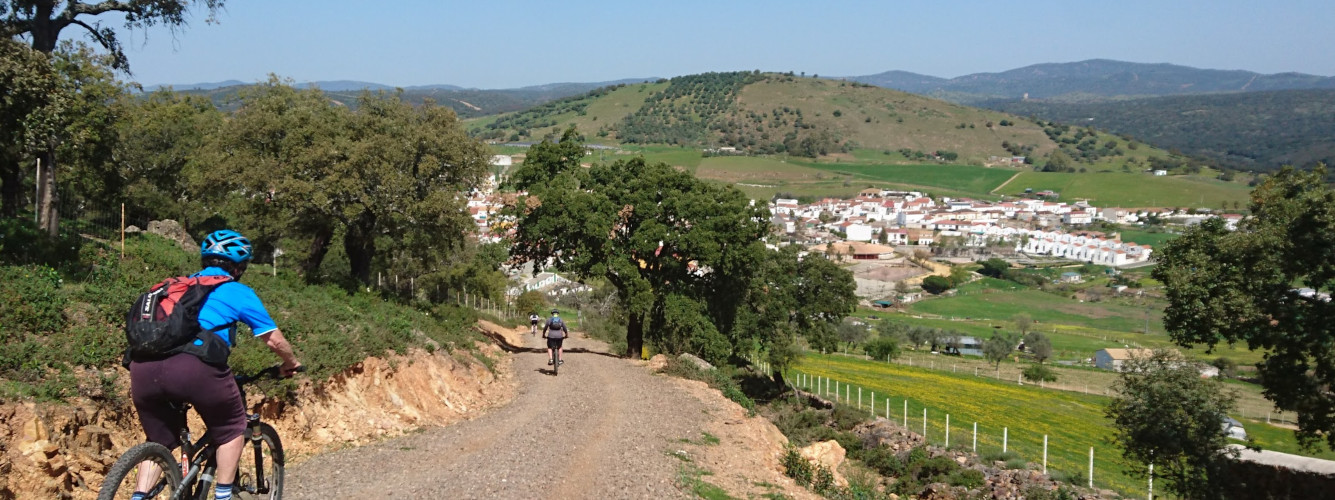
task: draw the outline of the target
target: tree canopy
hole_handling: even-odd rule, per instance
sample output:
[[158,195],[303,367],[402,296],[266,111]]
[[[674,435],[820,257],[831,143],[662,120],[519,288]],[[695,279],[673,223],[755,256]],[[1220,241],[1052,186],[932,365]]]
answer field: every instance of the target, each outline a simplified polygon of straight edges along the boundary
[[126,28],[139,29],[161,24],[173,29],[186,25],[186,15],[193,4],[202,5],[209,13],[207,22],[215,22],[213,14],[224,7],[225,0],[130,0],[90,2],[74,0],[5,0],[0,3],[0,35],[9,38],[25,35],[31,37],[33,49],[49,54],[56,49],[61,32],[70,25],[82,28],[90,38],[110,53],[113,67],[128,70],[128,61],[113,29],[94,19],[105,14],[123,13]]
[[1160,350],[1150,357],[1128,360],[1115,385],[1116,393],[1105,411],[1113,424],[1115,442],[1121,447],[1132,472],[1143,477],[1148,476],[1148,464],[1155,464],[1155,478],[1166,480],[1169,489],[1181,498],[1228,498],[1228,463],[1237,458],[1239,452],[1227,447],[1227,438],[1222,431],[1224,419],[1234,406],[1236,395],[1224,389],[1218,380],[1202,378],[1194,367],[1181,361],[1177,355]]
[[1256,365],[1266,397],[1283,410],[1297,412],[1300,440],[1309,445],[1324,435],[1328,444],[1335,445],[1335,394],[1329,390],[1335,383],[1335,352],[1329,348],[1335,337],[1335,311],[1329,297],[1335,286],[1335,193],[1325,182],[1326,172],[1323,166],[1307,173],[1284,168],[1252,192],[1251,216],[1230,232],[1219,218],[1210,219],[1165,244],[1157,256],[1159,264],[1151,275],[1164,283],[1169,304],[1163,321],[1171,339],[1184,346],[1245,342],[1250,349],[1266,351],[1266,359]]
[[243,94],[241,107],[205,148],[211,167],[197,172],[196,187],[211,203],[212,211],[229,213],[255,230],[260,240],[275,242],[288,237],[306,248],[290,248],[309,274],[319,268],[336,234],[341,236],[353,277],[365,284],[372,282],[372,262],[385,271],[415,276],[440,268],[438,259],[461,245],[472,224],[459,193],[478,183],[486,171],[488,153],[484,145],[466,136],[452,110],[428,104],[415,108],[391,93],[363,93],[356,112],[332,105],[317,89],[299,90],[273,78]]
[[524,193],[511,210],[518,220],[511,255],[515,260],[548,264],[581,278],[605,278],[616,289],[627,315],[627,356],[637,356],[646,336],[664,349],[692,351],[718,362],[742,349],[779,345],[791,347],[793,331],[803,332],[813,344],[838,342],[833,329],[855,304],[851,274],[823,258],[797,259],[797,251],[766,251],[762,238],[767,234],[769,213],[734,188],[710,184],[662,163],[649,163],[640,158],[580,167],[585,150],[579,134],[570,127],[558,142],[546,141],[532,147],[524,163],[510,175],[510,185]]

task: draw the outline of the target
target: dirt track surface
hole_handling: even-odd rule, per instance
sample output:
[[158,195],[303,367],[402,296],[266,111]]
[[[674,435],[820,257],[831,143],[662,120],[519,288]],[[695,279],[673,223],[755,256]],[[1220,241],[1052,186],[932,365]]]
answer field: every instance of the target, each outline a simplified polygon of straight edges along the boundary
[[684,462],[670,454],[685,438],[698,440],[709,415],[707,406],[668,377],[652,375],[642,366],[606,354],[604,344],[580,338],[566,340],[566,361],[557,377],[550,373],[542,339],[523,335],[526,348],[512,354],[519,390],[512,402],[473,420],[361,447],[320,455],[289,469],[284,494],[289,499],[322,498],[683,498],[691,496],[674,485]]

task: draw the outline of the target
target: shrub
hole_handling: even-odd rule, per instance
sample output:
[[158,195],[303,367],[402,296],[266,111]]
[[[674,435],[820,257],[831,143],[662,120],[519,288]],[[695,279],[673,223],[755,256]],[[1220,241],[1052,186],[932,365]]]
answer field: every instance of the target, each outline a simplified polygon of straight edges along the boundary
[[1025,379],[1035,382],[1040,381],[1049,382],[1053,382],[1057,380],[1057,375],[1055,371],[1043,365],[1037,364],[1031,364],[1022,370],[1022,374]]
[[896,339],[886,336],[881,336],[868,342],[864,346],[865,352],[873,359],[881,361],[897,358],[901,352],[899,343]]
[[790,448],[786,452],[781,462],[787,476],[793,478],[795,482],[799,485],[805,486],[811,483],[814,478],[814,472],[812,464],[802,457],[796,448]]
[[985,475],[980,471],[972,469],[965,469],[961,468],[954,471],[947,475],[945,482],[950,485],[963,487],[971,489],[981,487],[985,482]]
[[25,333],[44,335],[60,331],[65,323],[63,313],[66,303],[66,297],[61,288],[63,281],[55,270],[44,265],[29,265],[27,266],[0,267],[0,279],[5,285],[0,291],[0,343],[20,338]]

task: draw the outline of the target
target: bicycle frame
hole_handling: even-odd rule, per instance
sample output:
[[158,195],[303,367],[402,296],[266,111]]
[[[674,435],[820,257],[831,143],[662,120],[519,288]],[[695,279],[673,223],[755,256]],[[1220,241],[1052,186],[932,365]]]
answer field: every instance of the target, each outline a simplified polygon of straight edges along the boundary
[[[192,442],[190,428],[186,427],[181,430],[180,438],[181,446],[182,464],[189,464],[182,474],[182,486],[170,500],[183,500],[192,497],[197,500],[210,500],[210,487],[215,483],[216,461],[216,451],[219,444],[213,441],[213,434],[209,429],[197,440]],[[244,435],[255,449],[255,491],[246,491],[253,494],[267,494],[270,488],[265,480],[261,444],[260,418],[258,414],[251,414],[247,411],[247,427]],[[244,383],[254,379],[250,378],[243,379],[238,378],[237,385],[242,401],[246,400]],[[183,421],[192,406],[183,403],[181,410]]]

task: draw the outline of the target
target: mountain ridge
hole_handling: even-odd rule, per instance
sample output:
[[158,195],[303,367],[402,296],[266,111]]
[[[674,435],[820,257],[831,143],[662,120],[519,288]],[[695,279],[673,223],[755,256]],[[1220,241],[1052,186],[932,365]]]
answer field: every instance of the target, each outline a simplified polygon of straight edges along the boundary
[[1100,99],[1275,90],[1335,88],[1335,77],[1289,72],[1265,74],[1244,70],[1204,69],[1168,63],[1140,63],[1100,59],[1063,63],[1041,63],[994,73],[974,73],[949,79],[902,71],[890,71],[871,75],[840,77],[847,80],[936,97],[964,104],[975,104],[995,100],[1022,100],[1027,94],[1029,98],[1059,99],[1065,96],[1080,96],[1072,101],[1083,102]]

